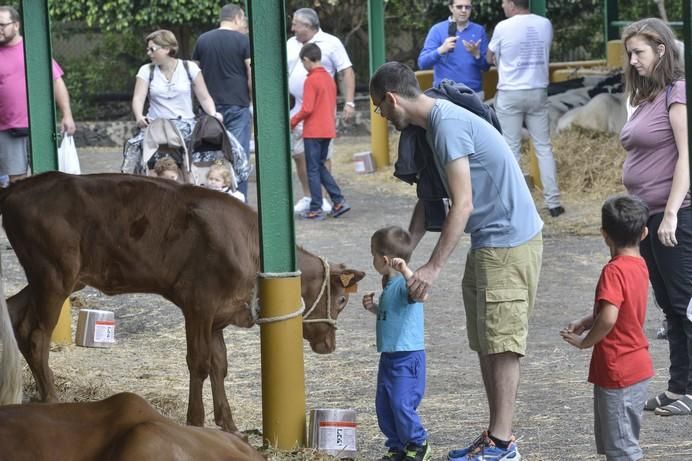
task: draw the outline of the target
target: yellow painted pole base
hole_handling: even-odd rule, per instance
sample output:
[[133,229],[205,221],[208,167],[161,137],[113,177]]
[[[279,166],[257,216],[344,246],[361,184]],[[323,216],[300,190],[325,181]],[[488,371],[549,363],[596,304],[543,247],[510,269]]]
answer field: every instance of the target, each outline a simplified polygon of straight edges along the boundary
[[625,59],[625,53],[624,46],[621,40],[612,40],[607,42],[606,53],[607,54],[606,59],[607,67],[612,68],[620,68],[624,66],[623,59]]
[[[302,315],[289,319],[260,325],[261,343],[263,431],[265,442],[276,448],[284,450],[305,446],[306,440],[306,416],[302,326]],[[300,297],[301,291],[300,276],[281,278],[259,278],[260,320],[290,314],[299,309],[301,301]]]
[[529,171],[534,187],[540,190],[543,190],[543,186],[540,177],[540,171],[535,150],[535,149],[532,143],[529,143],[529,153],[528,151],[529,159]]
[[389,145],[388,136],[389,138],[388,124],[387,120],[374,112],[374,106],[371,100],[370,102],[371,112],[371,150],[376,169],[380,169],[389,165]]
[[71,317],[71,304],[68,297],[64,302],[56,325],[52,334],[51,341],[57,344],[64,345],[72,344]]

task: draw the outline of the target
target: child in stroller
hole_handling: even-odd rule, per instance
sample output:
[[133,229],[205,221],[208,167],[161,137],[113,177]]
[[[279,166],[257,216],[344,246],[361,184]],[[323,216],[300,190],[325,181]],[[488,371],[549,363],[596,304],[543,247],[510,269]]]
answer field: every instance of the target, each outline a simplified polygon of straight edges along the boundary
[[242,201],[246,201],[245,195],[237,189],[237,184],[233,174],[226,164],[220,160],[216,160],[209,168],[207,173],[206,182],[203,186],[208,188],[226,193]]
[[157,176],[161,178],[167,179],[179,182],[181,178],[181,173],[180,169],[178,165],[174,159],[170,157],[165,157],[156,161],[153,169]]

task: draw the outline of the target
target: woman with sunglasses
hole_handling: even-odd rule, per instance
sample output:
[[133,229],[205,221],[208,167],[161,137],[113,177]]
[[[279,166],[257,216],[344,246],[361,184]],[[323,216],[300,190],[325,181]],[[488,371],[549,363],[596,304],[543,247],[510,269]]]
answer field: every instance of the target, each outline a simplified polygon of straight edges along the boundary
[[[128,140],[125,149],[122,173],[135,173],[142,155],[142,142],[144,135],[143,130],[149,126],[150,122],[158,118],[165,118],[173,121],[188,142],[196,121],[193,109],[193,92],[204,112],[222,120],[222,116],[217,113],[214,102],[209,94],[201,72],[197,64],[192,61],[184,61],[177,58],[178,43],[174,34],[167,30],[157,30],[146,37],[146,52],[152,63],[141,66],[137,74],[132,104],[133,113],[140,131],[136,136]],[[144,113],[144,107],[147,96],[149,100],[148,112]]]

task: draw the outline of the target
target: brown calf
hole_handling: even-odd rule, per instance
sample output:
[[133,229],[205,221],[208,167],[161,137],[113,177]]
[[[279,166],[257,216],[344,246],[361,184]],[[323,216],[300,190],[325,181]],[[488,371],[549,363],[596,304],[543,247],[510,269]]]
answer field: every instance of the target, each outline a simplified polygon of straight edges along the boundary
[[162,416],[143,399],[135,394],[122,393],[98,402],[9,405],[0,407],[0,460],[15,461],[44,461],[60,460],[87,461],[91,460],[114,461],[147,460],[266,461],[262,455],[238,435],[212,429],[182,426]]
[[[52,374],[48,364],[49,342],[63,302],[70,294],[88,285],[110,295],[125,293],[157,293],[176,304],[184,314],[187,343],[187,358],[190,380],[187,424],[203,426],[202,384],[210,376],[216,423],[227,431],[236,431],[223,385],[229,363],[222,331],[228,324],[249,328],[255,324],[249,308],[259,268],[258,213],[241,202],[222,193],[158,178],[113,174],[75,176],[58,173],[47,173],[23,180],[0,192],[0,211],[8,238],[26,274],[28,285],[7,301],[19,348],[29,364],[44,402],[57,401]],[[348,302],[347,289],[365,276],[363,272],[348,269],[343,265],[323,264],[323,260],[299,248],[298,255],[303,297],[306,306],[316,306],[304,315],[303,336],[317,353],[329,353],[335,349],[335,319]],[[331,295],[317,298],[322,291]],[[327,281],[330,289],[322,290]]]

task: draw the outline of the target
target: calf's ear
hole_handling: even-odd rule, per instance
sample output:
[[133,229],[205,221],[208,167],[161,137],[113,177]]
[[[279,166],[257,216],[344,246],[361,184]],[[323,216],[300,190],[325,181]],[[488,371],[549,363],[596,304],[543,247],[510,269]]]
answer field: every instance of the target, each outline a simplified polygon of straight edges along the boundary
[[331,275],[332,283],[339,285],[346,289],[356,286],[357,282],[363,279],[366,273],[360,271],[349,269],[332,269]]

